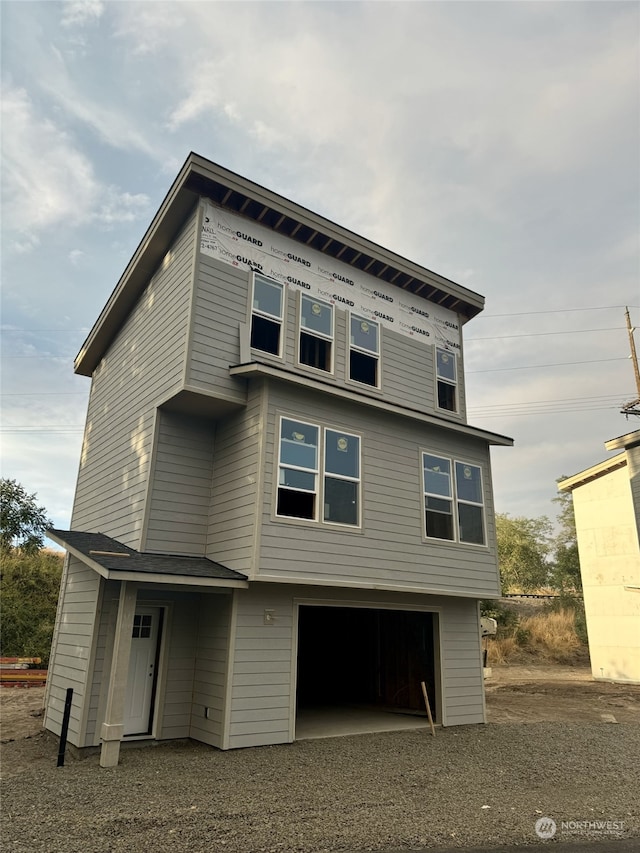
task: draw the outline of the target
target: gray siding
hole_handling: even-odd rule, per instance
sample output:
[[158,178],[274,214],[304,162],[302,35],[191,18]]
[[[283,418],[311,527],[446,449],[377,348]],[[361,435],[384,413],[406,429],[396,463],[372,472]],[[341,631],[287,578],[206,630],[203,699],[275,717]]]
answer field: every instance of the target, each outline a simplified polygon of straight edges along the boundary
[[239,326],[247,321],[248,296],[250,285],[248,272],[200,254],[195,285],[193,316],[191,326],[186,382],[191,387],[213,393],[241,403],[245,401],[245,381],[229,376],[229,366],[240,363],[240,343]]
[[455,725],[481,723],[485,721],[484,692],[478,602],[470,599],[449,599],[441,617],[441,626],[443,693],[445,700],[443,707],[445,725]]
[[173,389],[182,384],[185,364],[187,319],[191,295],[195,241],[195,212],[184,227],[162,265],[155,274],[94,374],[93,379],[72,522],[73,529],[104,532],[133,547],[139,546],[142,527],[153,434],[155,405]]
[[260,456],[265,425],[263,417],[261,388],[258,382],[250,393],[246,410],[218,422],[216,426],[216,444],[213,477],[212,496],[207,543],[207,556],[237,571],[248,572],[253,568],[253,559],[257,527],[257,504],[259,497]]
[[45,727],[59,736],[60,732],[67,688],[74,689],[68,736],[69,742],[76,746],[84,746],[83,717],[90,690],[88,684],[93,646],[94,632],[97,628],[98,610],[100,595],[100,577],[74,557],[69,556],[65,589],[59,603],[58,625],[55,652],[49,671],[48,702]]
[[223,737],[229,638],[231,595],[202,595],[199,611],[199,621],[190,726],[190,737],[218,748],[222,747]]
[[[440,662],[436,661],[436,672],[441,668],[443,675],[436,687],[438,708],[444,726],[484,722],[484,693],[477,602],[446,597],[390,593],[370,590],[322,589],[315,587],[272,584],[255,584],[250,590],[236,591],[236,626],[233,650],[233,671],[228,739],[225,746],[232,748],[289,742],[292,738],[295,703],[293,694],[296,666],[296,598],[308,602],[316,600],[325,605],[363,604],[369,607],[419,607],[439,613],[440,635]],[[264,625],[264,608],[272,609],[275,617],[272,625]]]
[[215,423],[197,418],[161,410],[158,413],[157,434],[151,470],[151,479],[144,551],[200,556],[205,554],[208,518],[211,496]]
[[119,583],[115,581],[103,581],[104,589],[100,611],[97,615],[97,632],[92,679],[92,684],[89,701],[86,736],[83,743],[87,746],[100,744],[100,729],[103,718],[97,719],[104,711],[110,675],[111,658],[113,650],[115,628],[117,616],[119,592]]
[[[373,420],[370,412],[354,404],[336,401],[296,389],[293,393],[282,383],[270,383],[265,448],[263,499],[259,572],[274,578],[333,584],[352,584],[366,588],[381,584],[400,588],[488,597],[499,595],[499,580],[495,552],[495,528],[488,448],[484,442],[420,424],[389,414],[379,412]],[[299,520],[274,520],[272,516],[276,491],[278,419],[281,414],[358,434],[362,439],[361,501],[363,521],[361,531]],[[488,547],[424,541],[421,450],[427,450],[482,466]]]
[[190,732],[196,656],[196,647],[198,628],[198,620],[194,616],[198,609],[198,597],[194,595],[178,595],[173,596],[168,622],[164,628],[168,645],[166,653],[166,667],[164,675],[164,686],[162,690],[161,724],[157,735],[158,739],[172,739],[189,737]]
[[[442,412],[436,408],[434,345],[421,337],[412,338],[381,325],[381,357],[382,387],[379,391],[348,382],[348,312],[335,307],[334,369],[331,374],[298,364],[299,308],[300,292],[285,287],[284,337],[282,359],[254,350],[252,355],[259,361],[285,367],[341,387],[379,396],[387,401],[428,413],[436,413],[455,421],[463,421],[466,416],[462,353],[458,352],[459,413]],[[241,363],[239,325],[250,322],[249,301],[252,273],[200,254],[196,285],[187,377],[187,385],[239,401],[243,400],[244,388],[240,380],[229,377],[228,366]]]

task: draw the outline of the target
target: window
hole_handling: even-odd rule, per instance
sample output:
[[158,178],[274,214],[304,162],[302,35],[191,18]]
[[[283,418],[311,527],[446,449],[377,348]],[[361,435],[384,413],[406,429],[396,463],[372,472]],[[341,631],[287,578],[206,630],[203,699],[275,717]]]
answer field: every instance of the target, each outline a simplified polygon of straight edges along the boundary
[[423,472],[426,536],[430,538],[453,541],[457,540],[463,543],[485,545],[483,491],[481,470],[479,466],[458,462],[454,463],[455,481],[452,477],[452,463],[450,459],[423,452]]
[[325,435],[324,480],[324,521],[338,524],[359,525],[360,437],[328,429],[325,429]]
[[454,540],[453,504],[453,497],[451,477],[451,464],[450,460],[424,453],[423,458],[426,530],[427,537],[441,539]]
[[281,424],[277,510],[278,515],[310,519],[315,520],[317,511],[318,449],[319,428],[310,424],[283,418]]
[[252,310],[251,329],[251,347],[276,355],[280,355],[281,347],[281,333],[283,318],[284,289],[282,284],[254,273]]
[[455,465],[456,473],[456,487],[458,503],[459,541],[475,544],[485,544],[483,498],[481,471],[479,467],[462,463],[457,461]]
[[324,302],[302,294],[300,304],[300,325],[299,358],[300,363],[328,372],[332,371],[333,312],[333,306]]
[[[360,437],[350,434],[283,417],[280,426],[280,442],[276,515],[318,521],[319,486],[322,490],[322,521],[326,523],[359,526],[360,518]],[[319,460],[319,440],[324,431],[323,460]]]
[[457,376],[456,357],[455,353],[436,347],[437,396],[437,402],[438,408],[454,412],[457,412]]
[[354,381],[376,387],[379,387],[379,327],[377,323],[356,315],[350,315],[350,347],[349,378]]

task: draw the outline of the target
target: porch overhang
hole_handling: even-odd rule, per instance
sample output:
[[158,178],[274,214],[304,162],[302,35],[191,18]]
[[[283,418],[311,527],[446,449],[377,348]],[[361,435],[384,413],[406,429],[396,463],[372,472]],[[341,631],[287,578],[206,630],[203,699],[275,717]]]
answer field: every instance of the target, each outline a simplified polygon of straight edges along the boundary
[[227,588],[248,588],[249,584],[246,576],[205,557],[194,557],[179,555],[148,553],[139,552],[110,537],[100,533],[52,529],[46,531],[47,536],[107,580],[129,581],[137,583]]

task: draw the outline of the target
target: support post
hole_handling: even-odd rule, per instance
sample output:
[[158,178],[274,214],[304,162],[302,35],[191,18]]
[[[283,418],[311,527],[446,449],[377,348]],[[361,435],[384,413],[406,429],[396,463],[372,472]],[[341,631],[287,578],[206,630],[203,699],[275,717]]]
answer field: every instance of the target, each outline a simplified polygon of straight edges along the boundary
[[100,767],[118,766],[120,745],[124,730],[124,711],[129,665],[133,624],[137,599],[137,585],[123,580],[121,584],[114,641],[113,652],[104,720],[101,731],[101,744]]

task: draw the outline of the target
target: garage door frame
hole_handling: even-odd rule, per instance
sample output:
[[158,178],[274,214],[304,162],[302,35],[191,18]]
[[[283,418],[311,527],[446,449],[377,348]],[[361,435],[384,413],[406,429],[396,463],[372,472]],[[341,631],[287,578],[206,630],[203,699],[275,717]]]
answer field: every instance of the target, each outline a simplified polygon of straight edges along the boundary
[[291,742],[295,741],[298,655],[298,641],[300,610],[301,606],[356,608],[375,610],[414,611],[434,614],[434,682],[436,686],[436,711],[437,717],[445,726],[444,713],[444,704],[442,700],[443,682],[442,649],[441,638],[443,606],[439,605],[427,604],[422,605],[391,602],[378,602],[365,600],[323,599],[293,598],[293,618],[291,674],[290,727],[289,735]]

